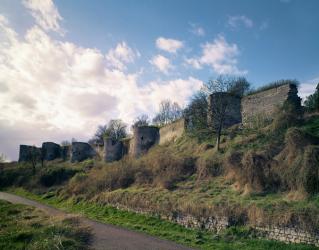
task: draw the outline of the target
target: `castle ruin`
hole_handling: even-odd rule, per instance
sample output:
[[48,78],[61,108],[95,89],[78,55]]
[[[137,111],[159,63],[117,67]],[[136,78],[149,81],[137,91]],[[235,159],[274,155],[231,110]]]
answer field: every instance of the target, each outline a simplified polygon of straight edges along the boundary
[[[178,138],[182,136],[186,129],[187,124],[184,118],[183,118],[159,128],[155,126],[143,126],[134,128],[132,138],[127,138],[120,141],[115,141],[110,138],[104,138],[104,145],[95,145],[93,148],[90,144],[83,142],[73,142],[71,146],[61,146],[52,142],[47,142],[43,143],[41,148],[25,145],[20,145],[19,162],[29,161],[35,156],[39,159],[49,161],[56,159],[60,159],[65,160],[70,159],[71,162],[77,162],[98,156],[106,162],[111,162],[121,160],[126,154],[130,157],[138,157],[146,153],[152,147],[157,144],[162,145]],[[208,101],[208,115],[207,120],[208,126],[212,126],[216,123],[213,110],[220,100],[227,104],[227,109],[224,124],[224,128],[230,127],[236,124],[242,124],[247,127],[251,125],[256,119],[271,120],[278,107],[281,107],[286,101],[297,101],[297,105],[300,105],[297,86],[293,84],[283,84],[285,85],[276,86],[269,89],[248,95],[241,98],[229,93],[214,93],[209,96]]]

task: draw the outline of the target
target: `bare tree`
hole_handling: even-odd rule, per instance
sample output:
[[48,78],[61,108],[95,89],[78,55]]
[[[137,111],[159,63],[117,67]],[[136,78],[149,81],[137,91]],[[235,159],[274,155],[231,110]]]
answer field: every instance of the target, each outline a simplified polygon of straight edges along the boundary
[[144,114],[140,116],[139,116],[135,119],[133,123],[132,128],[143,126],[148,126],[149,124],[149,119],[148,115]]
[[119,119],[114,119],[116,120],[110,120],[110,122],[108,124],[108,129],[106,135],[113,139],[113,140],[117,141],[126,137],[127,135],[127,134],[126,130],[127,126],[123,121]]
[[36,146],[32,146],[29,151],[29,157],[28,157],[30,162],[32,166],[33,174],[35,174],[36,170],[36,166],[37,162],[40,158],[41,156],[42,165],[43,167],[43,161],[42,154],[40,152],[40,148],[39,150]]
[[187,120],[187,125],[188,129],[194,129],[199,130],[207,128],[207,112],[208,108],[207,95],[202,91],[198,91],[198,92],[194,94],[189,104],[184,111],[184,115],[186,120]]
[[218,152],[220,148],[220,140],[221,134],[226,117],[230,111],[230,102],[229,98],[225,98],[228,93],[235,95],[240,97],[244,95],[244,94],[249,88],[249,84],[246,79],[242,77],[238,78],[226,76],[220,76],[213,80],[210,80],[205,84],[203,89],[204,93],[208,94],[217,93],[214,97],[210,106],[211,112],[214,118],[213,127],[216,132],[216,148]]
[[178,104],[179,103],[174,102],[173,104],[170,100],[165,100],[160,103],[160,107],[159,111],[153,119],[153,123],[157,124],[158,125],[164,125],[172,122],[182,117],[183,113],[182,110]]
[[71,142],[67,140],[62,140],[64,141],[61,141],[60,145],[63,146],[70,146],[71,144]]

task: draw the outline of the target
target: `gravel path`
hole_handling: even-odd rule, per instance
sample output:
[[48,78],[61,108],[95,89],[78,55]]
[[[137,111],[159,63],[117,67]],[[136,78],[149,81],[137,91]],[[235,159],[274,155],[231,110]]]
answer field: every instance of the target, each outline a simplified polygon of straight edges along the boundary
[[[91,227],[93,231],[93,240],[92,247],[97,250],[157,250],[190,250],[190,248],[185,247],[169,241],[159,239],[145,234],[132,231],[126,229],[111,225],[106,224],[83,218],[83,223]],[[8,201],[12,203],[29,205],[43,210],[50,215],[63,215],[68,214],[65,212],[32,200],[15,195],[3,192],[0,192],[0,199]]]

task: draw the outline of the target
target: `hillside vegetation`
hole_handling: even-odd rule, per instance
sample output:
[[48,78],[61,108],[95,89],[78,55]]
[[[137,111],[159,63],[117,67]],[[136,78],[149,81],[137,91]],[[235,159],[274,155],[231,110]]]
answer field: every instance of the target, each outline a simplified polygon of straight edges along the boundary
[[72,250],[89,249],[89,242],[91,238],[91,234],[89,229],[80,225],[79,220],[75,217],[59,217],[49,218],[44,212],[25,205],[15,205],[8,202],[0,201],[0,215],[1,219],[0,224],[0,248],[4,250],[21,250],[25,249],[36,250],[46,250],[57,249],[61,250],[65,249]]
[[214,149],[215,137],[211,131],[207,130],[186,133],[176,141],[154,147],[145,155],[137,159],[126,157],[118,162],[106,163],[94,159],[72,164],[58,161],[46,163],[44,168],[38,167],[35,175],[28,164],[5,164],[1,169],[0,184],[3,188],[10,187],[23,187],[33,193],[57,198],[61,201],[90,202],[99,206],[110,206],[168,216],[175,212],[201,217],[212,215],[231,217],[237,227],[276,224],[284,226],[293,224],[307,231],[318,231],[319,224],[319,115],[308,115],[302,120],[296,120],[291,114],[280,111],[272,123],[267,123],[250,128],[232,127],[224,131],[221,138],[220,152]]

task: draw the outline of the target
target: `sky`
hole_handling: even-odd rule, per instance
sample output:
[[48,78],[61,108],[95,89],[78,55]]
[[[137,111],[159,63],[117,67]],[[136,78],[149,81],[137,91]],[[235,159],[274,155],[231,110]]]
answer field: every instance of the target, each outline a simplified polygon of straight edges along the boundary
[[105,124],[111,119],[121,119],[130,125],[137,116],[143,114],[154,115],[161,101],[167,99],[177,102],[181,107],[185,107],[194,93],[201,88],[203,82],[223,74],[245,76],[254,88],[279,79],[296,79],[300,82],[299,94],[303,99],[314,91],[316,85],[319,81],[319,1],[315,0],[183,0],[104,0],[55,0],[0,0],[0,152],[6,155],[8,160],[17,160],[19,144],[40,146],[43,141],[53,141],[58,143],[75,138],[80,141],[87,141],[94,133],[98,125]]

